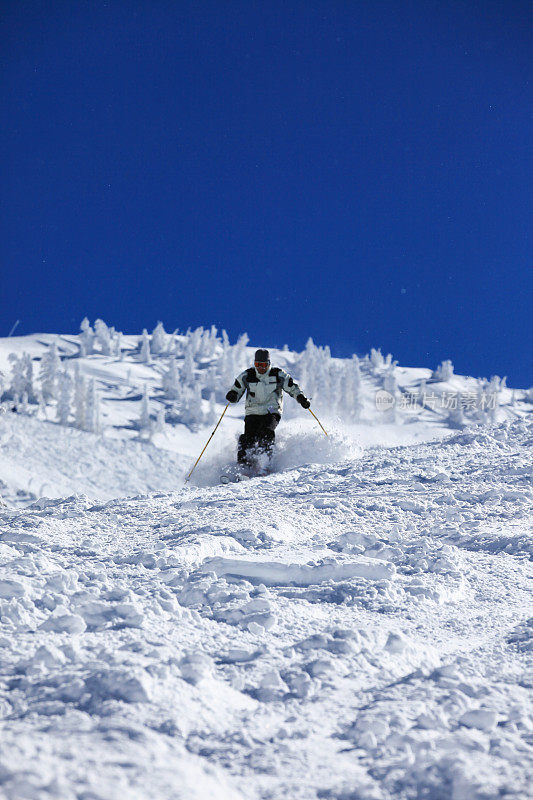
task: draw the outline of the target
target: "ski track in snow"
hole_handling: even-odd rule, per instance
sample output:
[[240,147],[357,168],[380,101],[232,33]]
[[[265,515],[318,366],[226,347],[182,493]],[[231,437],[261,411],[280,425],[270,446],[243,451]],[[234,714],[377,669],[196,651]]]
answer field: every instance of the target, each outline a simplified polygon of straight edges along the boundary
[[[285,451],[285,471],[229,486],[195,486],[95,503],[85,495],[39,500],[24,509],[0,509],[0,791],[8,800],[186,798],[330,800],[464,800],[531,797],[533,740],[531,699],[533,638],[531,598],[532,423],[521,421],[461,432],[438,442],[363,451],[355,458],[330,442],[329,463],[294,464]],[[199,484],[216,477],[219,463],[207,467]]]

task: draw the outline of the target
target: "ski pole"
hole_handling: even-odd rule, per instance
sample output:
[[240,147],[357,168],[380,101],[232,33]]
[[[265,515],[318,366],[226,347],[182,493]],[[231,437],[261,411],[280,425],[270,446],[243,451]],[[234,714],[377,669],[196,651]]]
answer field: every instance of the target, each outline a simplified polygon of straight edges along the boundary
[[317,417],[311,409],[310,407],[309,409],[308,409],[319,425],[326,436],[328,436],[327,432],[326,431]]
[[185,481],[188,482],[193,472],[214,435],[221,421],[229,406],[229,402],[225,407],[223,412],[216,425],[201,453],[190,472]]

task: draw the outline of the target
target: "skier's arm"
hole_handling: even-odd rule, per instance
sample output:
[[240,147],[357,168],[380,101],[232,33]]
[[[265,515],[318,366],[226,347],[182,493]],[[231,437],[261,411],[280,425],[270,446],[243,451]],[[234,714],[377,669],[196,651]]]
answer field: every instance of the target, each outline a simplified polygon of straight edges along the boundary
[[234,403],[241,399],[243,395],[246,388],[244,381],[246,375],[246,371],[238,376],[235,380],[231,388],[227,393],[226,398],[230,403]]
[[305,408],[309,408],[311,405],[303,393],[300,387],[293,379],[290,375],[282,370],[280,370],[279,374],[283,381],[282,385],[284,390],[295,399]]

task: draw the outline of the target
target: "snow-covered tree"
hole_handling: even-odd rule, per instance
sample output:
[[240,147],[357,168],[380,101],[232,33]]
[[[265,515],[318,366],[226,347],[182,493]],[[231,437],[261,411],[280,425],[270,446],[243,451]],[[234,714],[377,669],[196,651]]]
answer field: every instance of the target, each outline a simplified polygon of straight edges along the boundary
[[487,398],[486,393],[489,383],[486,378],[478,378],[476,384],[476,416],[478,421],[482,423],[487,423],[489,419],[487,409]]
[[81,374],[78,363],[76,362],[74,374],[74,416],[75,426],[82,431],[86,426],[86,406],[87,392],[85,378]]
[[160,354],[166,351],[168,344],[168,336],[166,333],[162,322],[159,320],[152,333],[150,349],[153,354]]
[[149,429],[151,425],[149,403],[148,390],[148,386],[146,383],[144,386],[142,398],[141,403],[141,407],[139,419],[139,429],[144,430]]
[[168,370],[162,375],[162,387],[166,398],[170,400],[177,400],[180,396],[180,377],[176,360],[173,356],[169,361]]
[[398,392],[398,387],[397,380],[395,374],[395,364],[390,364],[385,373],[383,379],[383,388],[387,391],[394,396],[396,396]]
[[448,381],[452,378],[454,373],[454,369],[453,364],[451,360],[443,360],[442,362],[432,374],[432,378],[439,381]]
[[168,346],[168,353],[175,356],[178,355],[179,348],[178,337],[178,329],[175,329],[170,337],[170,340]]
[[46,404],[40,388],[38,388],[35,393],[35,398],[39,409],[38,414],[39,418],[47,419],[46,408]]
[[210,394],[216,392],[217,388],[217,372],[215,366],[210,366],[206,372],[206,381],[205,386],[207,390]]
[[248,360],[246,354],[246,350],[249,340],[248,334],[244,333],[239,336],[235,348],[234,362],[236,371],[239,372],[243,370],[248,364]]
[[181,408],[182,421],[192,430],[196,430],[204,424],[204,415],[202,407],[202,400],[201,387],[198,382],[193,389],[188,389],[182,401]]
[[27,392],[23,392],[18,402],[17,412],[21,414],[27,415],[29,410],[28,407],[28,396]]
[[99,346],[102,354],[107,356],[111,355],[111,333],[106,323],[102,319],[97,319],[94,324],[95,339]]
[[151,364],[152,361],[151,356],[149,335],[146,329],[143,329],[142,336],[140,354],[140,360],[142,363]]
[[184,384],[191,387],[194,386],[196,378],[195,373],[195,364],[193,352],[194,345],[189,338],[185,346],[184,361],[181,375],[181,379]]
[[209,425],[213,425],[217,421],[218,417],[216,406],[216,399],[215,392],[211,391],[209,398],[209,409],[206,418],[205,422]]
[[500,379],[499,376],[492,376],[486,391],[486,404],[488,417],[491,423],[497,423],[499,414],[501,390],[505,387],[505,383],[506,379]]
[[188,330],[187,333],[188,347],[194,359],[199,355],[203,335],[204,331],[203,327],[199,327],[193,331]]
[[64,370],[59,373],[58,380],[58,399],[56,411],[57,420],[62,425],[67,425],[68,423],[71,411],[72,385],[72,379],[67,370]]
[[200,347],[198,353],[198,357],[204,359],[212,359],[215,354],[217,339],[217,331],[214,326],[209,330],[204,330],[202,336]]
[[354,354],[344,367],[344,374],[342,384],[343,397],[342,404],[342,415],[347,421],[356,422],[360,420],[362,409],[361,384],[361,376],[360,365],[358,357]]
[[447,421],[448,425],[452,428],[457,429],[463,429],[466,424],[463,407],[463,399],[461,393],[457,393],[451,400]]
[[155,431],[159,433],[164,433],[166,425],[165,424],[165,409],[162,405],[158,410],[156,416]]
[[53,400],[57,398],[57,381],[61,363],[56,344],[54,341],[43,355],[41,359],[40,374],[41,388],[45,401]]
[[94,332],[87,317],[85,317],[80,326],[81,333],[80,338],[81,354],[83,356],[92,354],[94,343]]
[[381,370],[384,365],[384,359],[380,349],[371,348],[370,357],[370,361],[373,373],[376,374]]
[[222,333],[222,355],[217,364],[219,370],[220,388],[225,394],[233,383],[238,371],[235,364],[235,353],[229,342],[228,336],[225,330]]
[[113,351],[113,355],[121,360],[123,359],[122,340],[123,334],[119,330],[116,334],[113,339],[112,349]]
[[216,351],[218,343],[219,345],[220,340],[218,336],[218,332],[217,327],[213,325],[210,330],[210,335],[209,339],[210,343],[210,352],[206,355],[210,358],[214,358]]
[[85,429],[90,432],[99,433],[101,428],[100,415],[100,402],[94,379],[90,379],[87,387],[85,413]]
[[28,353],[24,353],[19,356],[14,353],[10,353],[8,359],[11,364],[11,381],[9,389],[9,393],[13,399],[18,397],[19,405],[24,394],[27,396],[28,401],[35,402],[35,391],[33,385],[33,365],[31,357]]

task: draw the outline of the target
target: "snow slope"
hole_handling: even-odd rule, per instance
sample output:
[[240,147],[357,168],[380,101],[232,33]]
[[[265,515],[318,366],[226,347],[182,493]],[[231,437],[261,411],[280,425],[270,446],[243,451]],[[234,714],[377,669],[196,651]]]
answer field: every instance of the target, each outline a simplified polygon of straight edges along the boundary
[[[233,407],[189,485],[183,480],[210,432],[209,426],[194,430],[178,422],[146,437],[130,425],[140,406],[138,381],[148,382],[152,404],[159,403],[160,364],[140,364],[134,359],[138,341],[124,338],[133,355],[120,360],[98,355],[75,359],[98,379],[107,424],[99,435],[55,424],[53,408],[0,416],[0,485],[7,505],[0,506],[0,796],[9,800],[226,799],[239,800],[480,800],[533,797],[532,614],[531,590],[533,479],[531,403],[504,390],[499,422],[451,431],[443,416],[425,408],[384,418],[372,405],[372,395],[382,384],[376,371],[363,367],[364,415],[359,425],[325,417],[330,434],[326,439],[308,415],[287,413],[278,435],[274,474],[227,486],[218,485],[219,473],[232,458],[242,410]],[[40,357],[53,340],[37,336],[0,345],[0,370],[8,347]],[[431,376],[428,370],[397,369],[398,384],[413,387]],[[290,367],[296,355],[279,351],[277,362]],[[462,391],[474,380],[452,376]],[[76,356],[76,336],[63,347]]]
[[[0,397],[8,398],[0,406],[0,496],[11,506],[19,506],[40,497],[58,497],[81,492],[93,499],[106,499],[159,489],[170,490],[183,486],[184,480],[224,408],[226,392],[235,373],[252,362],[254,348],[234,346],[217,336],[211,339],[206,356],[198,344],[197,332],[167,338],[167,351],[151,355],[151,363],[141,362],[142,336],[120,336],[120,356],[102,354],[96,342],[90,355],[83,356],[81,336],[45,334],[0,339]],[[368,356],[361,360],[360,413],[356,422],[345,403],[343,409],[334,408],[335,395],[340,392],[339,377],[351,362],[315,352],[314,372],[322,374],[322,386],[306,370],[302,355],[286,350],[271,350],[273,362],[298,377],[334,441],[325,442],[315,435],[319,429],[311,416],[290,398],[286,398],[284,416],[278,431],[278,469],[319,461],[323,463],[356,456],[362,447],[403,445],[447,436],[458,423],[450,422],[446,399],[454,395],[477,397],[481,383],[472,377],[453,375],[447,380],[434,380],[431,370],[374,363]],[[75,367],[86,382],[94,381],[101,408],[101,429],[99,437],[77,428],[72,410],[67,427],[57,424],[57,399],[39,404],[31,403],[20,413],[12,414],[12,365],[8,356],[28,354],[33,365],[34,387],[38,389],[41,360],[54,344],[61,358],[61,365],[73,378]],[[242,430],[243,402],[230,407],[193,480],[199,485],[218,484],[219,475],[235,457],[237,436]],[[170,362],[175,361],[181,382],[186,382],[186,348],[195,353],[193,367],[202,395],[189,402],[202,408],[203,424],[187,424],[179,410],[180,403],[166,397],[162,382]],[[533,394],[502,386],[498,394],[498,407],[492,415],[497,423],[531,417]],[[376,407],[376,397],[393,374],[396,402],[394,412],[383,412]],[[206,377],[211,369],[216,373],[216,405],[210,412]],[[148,397],[149,429],[139,429],[144,390]],[[429,398],[425,405],[408,405],[408,399],[426,392]],[[479,420],[473,412],[459,427],[476,425]],[[156,415],[163,415],[162,425],[156,425]]]
[[310,464],[230,487],[193,487],[95,504],[83,495],[36,502],[22,510],[4,509],[0,515],[2,657],[0,785],[5,798],[24,798],[295,798],[366,799],[530,797],[532,756],[531,658],[533,643],[531,596],[532,423],[520,421],[451,435],[441,441],[365,451],[359,458],[324,465]]

